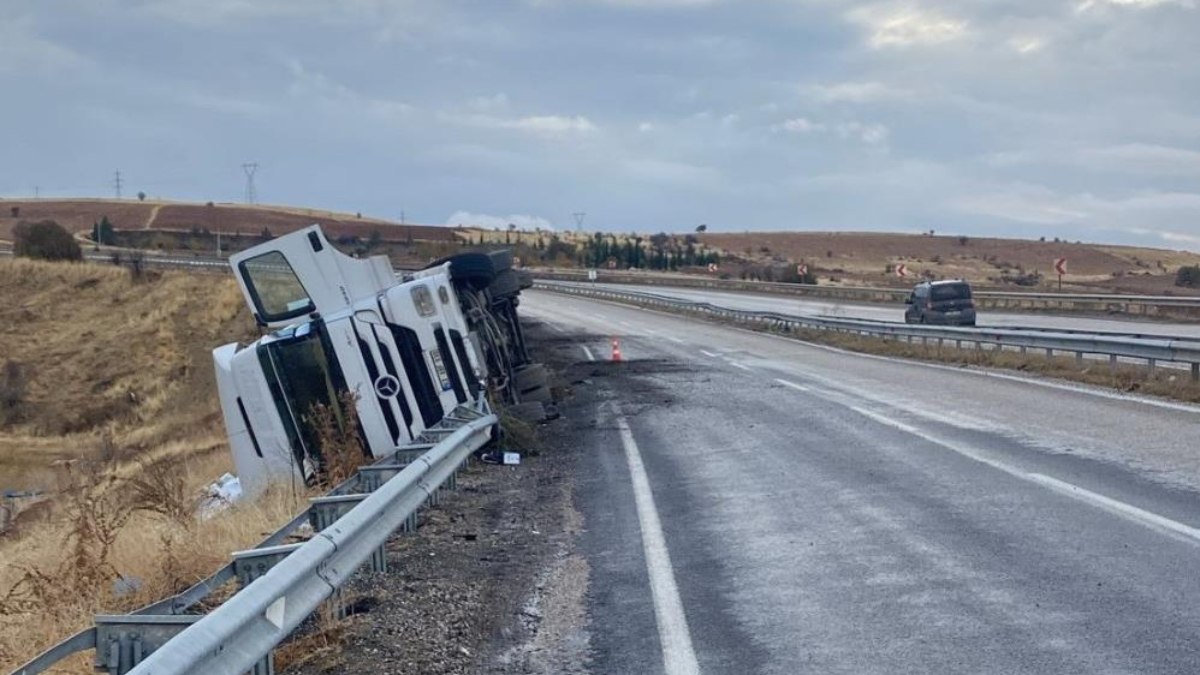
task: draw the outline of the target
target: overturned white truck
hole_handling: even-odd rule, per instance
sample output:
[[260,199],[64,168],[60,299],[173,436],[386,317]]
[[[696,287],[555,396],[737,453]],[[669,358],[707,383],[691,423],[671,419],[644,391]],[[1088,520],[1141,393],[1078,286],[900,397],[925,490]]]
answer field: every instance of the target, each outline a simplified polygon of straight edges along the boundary
[[235,465],[245,490],[254,494],[272,481],[315,480],[323,465],[320,443],[309,418],[314,405],[325,405],[341,425],[346,421],[341,392],[356,392],[361,444],[373,457],[382,457],[411,442],[462,405],[477,407],[490,395],[509,404],[548,406],[550,397],[540,365],[530,363],[516,310],[521,289],[530,285],[512,267],[508,252],[470,253],[455,256],[399,279],[386,256],[357,259],[338,252],[315,225],[230,256],[230,263],[257,323],[272,332],[250,344],[226,344],[213,351],[220,399]]

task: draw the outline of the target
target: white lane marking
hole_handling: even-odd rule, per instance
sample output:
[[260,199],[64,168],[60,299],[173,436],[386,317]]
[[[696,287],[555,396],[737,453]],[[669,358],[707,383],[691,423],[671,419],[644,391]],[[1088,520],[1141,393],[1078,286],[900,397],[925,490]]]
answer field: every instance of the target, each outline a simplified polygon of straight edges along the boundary
[[671,336],[665,336],[667,339],[672,341],[678,344],[684,344],[685,342],[684,340]]
[[917,428],[871,410],[851,405],[846,405],[852,410],[882,424],[893,427],[1020,479],[1049,488],[1058,493],[1102,509],[1133,522],[1170,535],[1180,535],[1192,544],[1200,544],[1200,530],[1149,511],[1040,473],[1024,471],[987,457],[974,449],[938,438]]
[[1173,533],[1200,542],[1200,529],[1194,528],[1146,510],[1142,509],[1043,474],[1030,473],[1025,476],[1032,481],[1043,484],[1063,494],[1092,504],[1117,515]]
[[733,361],[729,361],[729,364],[734,367],[747,371],[751,371],[751,368],[743,364]]
[[639,449],[626,420],[618,414],[616,420],[630,473],[655,611],[666,675],[699,675],[699,668],[675,579],[673,569],[649,481]]
[[1200,413],[1200,405],[1168,401],[1096,388],[1089,385],[1050,380],[1038,379],[991,370],[968,368],[853,351],[819,343],[732,326],[723,326],[727,329],[794,344],[798,344],[838,354],[914,367],[935,369],[965,375],[1000,379],[1062,391],[1098,397],[1121,402],[1141,404],[1181,412]]
[[703,354],[711,358],[718,358],[719,356],[718,354],[714,353],[704,350],[699,350],[701,354]]
[[585,345],[579,345],[589,361],[596,361],[595,357],[592,351]]
[[810,391],[810,388],[806,386],[786,380],[776,378],[775,381],[778,383],[793,389],[804,392]]
[[893,427],[914,435],[921,435],[917,428],[890,418],[865,408],[851,405],[847,407],[856,412],[884,425]]

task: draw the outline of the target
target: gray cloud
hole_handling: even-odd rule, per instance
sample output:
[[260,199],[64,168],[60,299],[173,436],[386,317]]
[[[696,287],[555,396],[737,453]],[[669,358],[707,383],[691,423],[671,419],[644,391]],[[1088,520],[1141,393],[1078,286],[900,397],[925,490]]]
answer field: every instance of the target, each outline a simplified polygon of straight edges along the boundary
[[183,199],[238,199],[243,160],[260,162],[259,191],[264,201],[307,204],[438,223],[461,218],[570,226],[572,211],[587,211],[594,227],[653,229],[689,228],[703,221],[713,229],[837,228],[1087,237],[1197,248],[1200,217],[1200,72],[1194,67],[1200,11],[1192,0],[978,0],[529,0],[521,4],[360,0],[65,0],[56,3],[10,0],[0,10],[0,84],[11,102],[0,108],[0,124],[15,130],[0,169],[0,194],[104,194],[113,170],[120,168],[133,189]]

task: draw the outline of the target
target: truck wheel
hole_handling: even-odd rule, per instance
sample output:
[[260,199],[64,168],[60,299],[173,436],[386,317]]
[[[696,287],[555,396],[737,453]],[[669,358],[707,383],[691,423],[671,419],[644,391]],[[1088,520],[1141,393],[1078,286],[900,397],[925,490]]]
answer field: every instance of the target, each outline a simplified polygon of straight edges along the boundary
[[519,393],[518,397],[521,402],[552,402],[553,398],[550,388],[546,386],[541,386]]
[[515,378],[518,391],[526,391],[541,386],[547,385],[548,379],[547,373],[543,364],[537,363],[521,367],[516,371]]

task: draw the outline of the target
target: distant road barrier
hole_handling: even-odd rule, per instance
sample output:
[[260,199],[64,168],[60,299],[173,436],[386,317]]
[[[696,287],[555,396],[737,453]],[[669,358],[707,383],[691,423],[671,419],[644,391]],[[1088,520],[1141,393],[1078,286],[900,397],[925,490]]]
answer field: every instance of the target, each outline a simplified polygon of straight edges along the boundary
[[[1043,293],[976,290],[972,293],[978,306],[985,309],[1029,310],[1048,309],[1107,313],[1116,312],[1151,316],[1159,314],[1185,314],[1200,317],[1200,297],[1102,294]],[[899,288],[836,286],[722,279],[690,275],[604,270],[597,270],[598,282],[654,286],[699,288],[813,297],[861,302],[901,304],[911,290]],[[530,269],[531,274],[538,279],[569,281],[588,281],[587,272],[583,270],[549,269]]]
[[649,293],[615,290],[597,286],[537,280],[535,288],[554,292],[613,301],[682,313],[714,317],[756,325],[765,325],[789,332],[799,329],[820,330],[942,345],[949,342],[960,348],[965,344],[982,349],[985,345],[1022,351],[1044,350],[1048,357],[1058,353],[1074,353],[1080,361],[1087,355],[1107,356],[1113,369],[1121,358],[1146,361],[1148,369],[1153,370],[1159,362],[1189,364],[1192,382],[1200,381],[1200,340],[1184,338],[1004,328],[931,326],[828,317],[787,315],[778,313],[740,310]]
[[[116,675],[240,674],[271,675],[275,666],[270,652],[325,601],[340,602],[340,587],[366,564],[373,571],[387,571],[385,542],[398,529],[415,532],[417,510],[425,504],[436,505],[444,488],[455,489],[457,473],[473,452],[487,443],[498,418],[482,404],[479,409],[461,406],[437,425],[425,430],[420,439],[373,464],[361,467],[355,475],[323,497],[313,499],[309,508],[254,548],[232,554],[232,562],[184,592],[126,615],[96,616],[96,625],[71,636],[14,671],[13,675],[40,674],[74,653],[95,649],[95,670]],[[209,595],[235,578],[241,590],[207,615],[187,614]],[[315,534],[304,543],[284,544],[286,538],[307,523]]]

